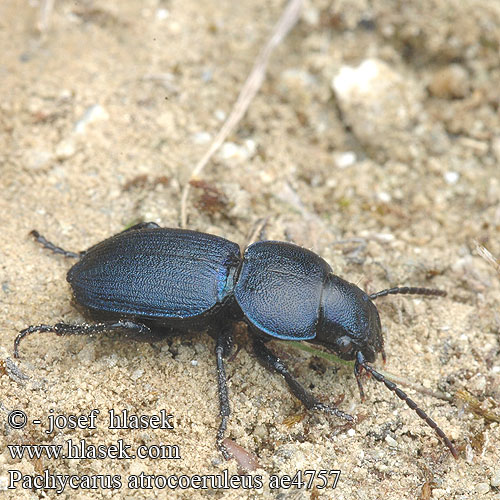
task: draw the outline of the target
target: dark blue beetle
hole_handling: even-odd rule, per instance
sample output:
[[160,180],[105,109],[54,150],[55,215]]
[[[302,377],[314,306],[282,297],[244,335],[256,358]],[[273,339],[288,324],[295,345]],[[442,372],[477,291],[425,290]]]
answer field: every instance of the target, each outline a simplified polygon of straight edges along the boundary
[[223,358],[230,353],[232,345],[232,321],[244,320],[250,328],[255,355],[265,367],[282,375],[294,395],[310,410],[321,410],[353,422],[353,417],[332,406],[321,403],[294,378],[283,363],[265,344],[272,339],[307,341],[324,346],[345,360],[355,360],[355,374],[361,395],[364,397],[360,376],[363,369],[382,382],[433,428],[456,458],[457,452],[447,436],[406,394],[366,363],[375,361],[378,352],[385,358],[379,314],[372,300],[388,294],[405,293],[429,295],[445,295],[443,291],[421,288],[393,288],[369,295],[356,286],[334,275],[330,266],[315,253],[290,243],[273,241],[259,241],[247,247],[242,258],[238,244],[216,236],[188,230],[161,228],[154,223],[141,223],[80,253],[69,252],[52,244],[36,232],[31,232],[41,244],[54,252],[80,260],[68,271],[67,279],[71,285],[76,303],[93,318],[104,321],[96,324],[64,324],[31,326],[20,332],[15,341],[14,355],[18,358],[18,345],[25,336],[35,332],[51,331],[58,335],[90,334],[106,330],[121,330],[133,337],[154,340],[182,331],[206,328],[216,340],[216,350],[221,421],[217,436],[217,443],[224,456],[229,456],[223,442],[230,410]]

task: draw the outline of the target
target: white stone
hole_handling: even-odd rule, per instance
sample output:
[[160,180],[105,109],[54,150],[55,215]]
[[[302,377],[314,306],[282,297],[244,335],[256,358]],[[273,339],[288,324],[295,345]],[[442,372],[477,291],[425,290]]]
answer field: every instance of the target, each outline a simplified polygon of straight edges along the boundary
[[192,135],[192,140],[194,144],[200,145],[204,145],[209,143],[212,139],[212,135],[208,132],[199,132]]
[[63,140],[57,145],[55,153],[57,159],[62,160],[68,159],[74,155],[76,151],[76,148],[74,142],[70,140]]
[[500,487],[500,469],[496,469],[498,470],[494,471],[491,477],[490,482],[491,486],[496,488]]
[[135,381],[136,381],[143,376],[144,372],[145,371],[141,368],[137,368],[130,376],[130,378]]
[[351,166],[355,163],[357,158],[355,153],[351,151],[345,152],[338,152],[333,154],[334,161],[336,166],[341,169],[346,168]]
[[89,107],[78,121],[75,126],[75,133],[80,134],[85,133],[88,125],[95,122],[100,121],[109,120],[109,115],[105,109],[99,104],[96,104]]
[[460,174],[457,172],[451,171],[449,171],[444,174],[445,181],[450,185],[456,184],[460,177]]

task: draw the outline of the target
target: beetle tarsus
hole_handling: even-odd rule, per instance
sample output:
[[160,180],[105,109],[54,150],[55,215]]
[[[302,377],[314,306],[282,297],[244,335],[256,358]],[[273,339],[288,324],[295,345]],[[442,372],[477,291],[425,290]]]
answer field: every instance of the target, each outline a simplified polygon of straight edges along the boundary
[[90,335],[104,331],[119,330],[132,331],[137,334],[144,335],[152,334],[150,328],[141,323],[136,323],[130,320],[119,320],[117,321],[111,321],[94,324],[76,324],[58,323],[54,325],[33,325],[21,331],[16,338],[14,342],[14,357],[19,359],[19,343],[27,336],[37,332],[52,332],[59,336],[72,335]]
[[352,416],[340,410],[333,406],[329,406],[322,403],[315,398],[313,394],[306,390],[291,374],[288,369],[280,359],[265,346],[263,341],[259,339],[254,339],[254,352],[259,360],[268,370],[276,372],[283,376],[290,390],[304,405],[309,410],[318,410],[331,414],[349,421],[355,421]]
[[229,419],[229,415],[225,416],[221,416],[221,423],[220,423],[216,438],[216,443],[219,450],[223,456],[225,460],[229,460],[232,456],[227,449],[224,443],[224,434],[227,428],[227,423]]
[[324,404],[320,402],[318,402],[312,407],[308,409],[313,410],[321,411],[335,416],[343,419],[349,422],[354,422],[355,418],[351,415],[342,411],[335,407]]

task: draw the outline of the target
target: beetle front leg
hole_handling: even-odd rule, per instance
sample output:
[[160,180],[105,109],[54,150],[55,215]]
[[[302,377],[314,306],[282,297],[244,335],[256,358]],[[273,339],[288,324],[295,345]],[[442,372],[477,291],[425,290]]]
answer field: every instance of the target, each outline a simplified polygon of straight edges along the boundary
[[333,406],[326,405],[317,400],[312,393],[306,390],[291,374],[288,369],[284,364],[272,351],[267,348],[262,340],[255,338],[253,344],[254,351],[258,359],[268,370],[276,372],[283,376],[290,389],[294,396],[300,400],[308,410],[319,410],[339,417],[351,422],[355,420],[353,417]]
[[219,449],[227,461],[231,456],[223,443],[225,433],[230,414],[230,407],[226,373],[225,374],[224,357],[229,355],[233,342],[231,330],[225,328],[217,335],[215,351],[216,355],[218,386],[218,393],[219,397],[221,422],[217,431],[216,442]]
[[43,325],[31,326],[21,331],[16,338],[14,342],[14,357],[19,359],[19,343],[27,336],[37,332],[52,332],[59,336],[70,335],[90,335],[104,331],[117,330],[123,330],[132,332],[136,334],[152,335],[150,328],[143,324],[134,322],[130,320],[120,320],[116,321],[111,321],[94,324],[76,324],[58,323],[54,325]]

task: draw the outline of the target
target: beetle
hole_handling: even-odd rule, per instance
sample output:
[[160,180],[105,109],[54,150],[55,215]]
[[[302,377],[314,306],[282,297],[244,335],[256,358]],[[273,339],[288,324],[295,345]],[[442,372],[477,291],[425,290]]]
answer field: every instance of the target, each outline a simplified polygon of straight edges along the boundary
[[184,229],[162,228],[152,222],[143,222],[78,253],[67,251],[53,244],[35,231],[30,232],[40,244],[55,253],[79,260],[67,273],[75,302],[97,323],[41,325],[30,326],[19,333],[14,342],[14,356],[19,358],[19,345],[23,338],[36,332],[53,332],[59,335],[91,334],[103,331],[120,330],[133,337],[149,340],[157,340],[179,332],[205,329],[215,340],[215,349],[221,422],[217,432],[216,444],[225,458],[231,457],[223,442],[230,413],[230,408],[224,360],[232,351],[232,322],[243,320],[248,325],[255,355],[266,368],[283,376],[291,392],[310,410],[319,410],[353,423],[354,418],[336,407],[322,403],[296,380],[285,365],[266,344],[271,340],[305,341],[323,346],[345,360],[354,360],[354,373],[362,400],[364,395],[361,379],[362,370],[393,392],[436,432],[456,459],[459,454],[442,429],[404,392],[371,366],[379,353],[385,362],[384,345],[379,314],[373,300],[391,294],[416,294],[443,297],[447,292],[435,289],[412,287],[395,287],[369,295],[357,286],[335,275],[327,262],[311,251],[291,243],[276,241],[257,241],[246,248],[243,254],[237,244],[218,236]]

